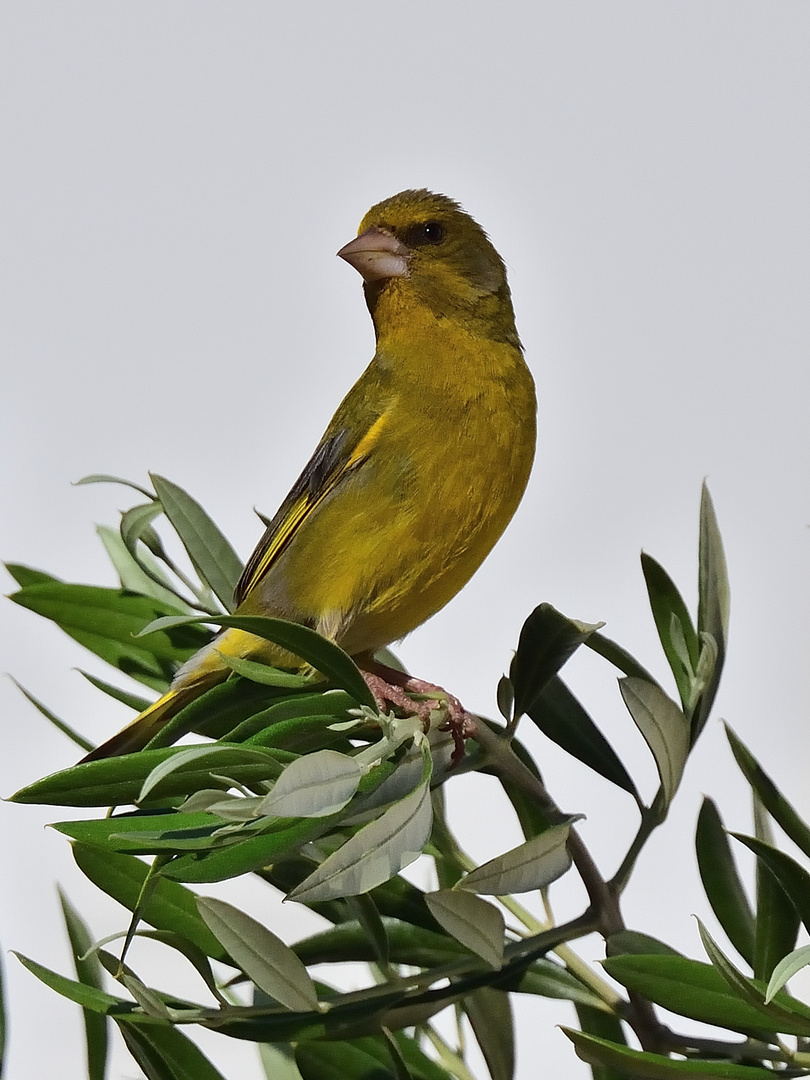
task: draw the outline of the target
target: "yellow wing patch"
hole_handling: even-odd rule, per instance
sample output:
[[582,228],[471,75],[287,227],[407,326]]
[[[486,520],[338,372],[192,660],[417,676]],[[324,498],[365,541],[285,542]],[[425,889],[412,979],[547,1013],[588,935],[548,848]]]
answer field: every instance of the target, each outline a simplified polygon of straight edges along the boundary
[[279,510],[247,564],[236,589],[235,598],[239,605],[255,587],[291,542],[302,524],[349,473],[363,464],[376,444],[387,422],[389,413],[382,413],[373,423],[352,449],[348,444],[347,431],[341,431],[323,440]]

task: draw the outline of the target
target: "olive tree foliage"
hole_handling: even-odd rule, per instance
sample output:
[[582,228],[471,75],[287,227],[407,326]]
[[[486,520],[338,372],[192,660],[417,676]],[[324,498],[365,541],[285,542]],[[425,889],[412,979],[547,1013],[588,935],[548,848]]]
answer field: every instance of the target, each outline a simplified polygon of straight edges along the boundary
[[[54,622],[102,660],[150,691],[165,691],[175,670],[223,626],[238,626],[296,653],[303,663],[294,673],[231,657],[232,676],[185,707],[140,752],[76,765],[25,786],[12,797],[19,803],[100,809],[97,818],[59,822],[83,875],[122,906],[121,935],[99,943],[64,895],[64,918],[76,960],[72,975],[55,973],[40,958],[18,957],[35,977],[82,1008],[90,1080],[103,1080],[113,1024],[149,1080],[221,1080],[222,1075],[193,1041],[198,1027],[254,1043],[268,1077],[290,1080],[470,1079],[464,1041],[440,1035],[434,1017],[449,1007],[468,1020],[493,1080],[514,1076],[513,995],[565,998],[573,1005],[567,1036],[596,1079],[810,1076],[810,1007],[786,990],[787,979],[810,961],[810,946],[795,948],[801,925],[810,929],[810,872],[774,841],[774,822],[810,860],[810,829],[733,732],[727,731],[733,756],[754,793],[753,835],[728,834],[715,802],[705,798],[695,829],[696,858],[717,926],[700,928],[705,956],[689,957],[625,924],[621,899],[649,837],[662,826],[717,692],[727,642],[729,597],[723,548],[709,493],[703,490],[699,527],[698,611],[692,615],[665,569],[645,554],[641,564],[657,632],[678,693],[675,700],[621,644],[542,603],[523,625],[511,667],[498,686],[499,721],[478,716],[463,753],[439,700],[428,725],[412,716],[379,713],[361,673],[346,653],[305,627],[269,618],[232,616],[232,595],[242,567],[230,544],[198,503],[176,485],[155,475],[152,489],[129,484],[140,500],[100,536],[120,578],[120,589],[71,584],[15,563],[8,568],[20,586],[12,600]],[[639,820],[616,873],[607,880],[519,736],[530,724],[636,803]],[[654,760],[660,782],[653,800],[644,802],[628,770],[559,672],[580,647],[600,654]],[[524,841],[477,866],[462,849],[444,812],[444,786],[468,771],[483,771],[512,804]],[[237,907],[206,895],[206,884],[250,874],[323,918],[325,930],[291,943]],[[148,985],[135,966],[142,935],[183,956],[200,984],[196,1001]],[[522,894],[544,892],[563,874],[579,875],[587,896],[585,909],[542,921],[522,903]],[[349,961],[367,964],[365,985],[348,993],[310,974]],[[422,852],[434,861],[436,889],[425,893],[401,874]],[[576,954],[576,939],[595,932],[604,938],[606,960],[593,969]],[[154,527],[158,517],[178,535],[192,569],[181,569]],[[149,699],[93,676],[97,689],[140,712]],[[748,895],[735,864],[742,847],[757,856],[754,895]],[[90,745],[26,691],[33,704],[85,750]],[[712,1039],[690,1033],[692,1019],[721,1029]]]

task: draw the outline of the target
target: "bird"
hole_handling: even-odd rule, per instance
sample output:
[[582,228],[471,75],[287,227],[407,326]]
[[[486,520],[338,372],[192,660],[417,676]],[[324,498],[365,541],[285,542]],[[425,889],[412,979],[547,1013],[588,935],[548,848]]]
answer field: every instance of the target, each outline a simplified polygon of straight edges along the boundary
[[[517,331],[505,264],[485,232],[454,199],[420,188],[403,191],[372,206],[361,222],[357,236],[336,253],[360,274],[377,341],[373,359],[337,409],[311,459],[281,505],[247,563],[235,591],[235,614],[272,616],[308,625],[343,648],[357,662],[381,710],[389,703],[414,712],[426,707],[411,702],[406,690],[431,693],[442,688],[392,671],[374,659],[374,652],[402,639],[448,603],[470,579],[501,535],[522,499],[534,460],[536,436],[536,390]],[[180,709],[232,673],[222,653],[300,670],[303,662],[271,643],[239,629],[227,628],[178,669],[167,692],[120,731],[81,760],[90,761],[141,749]],[[457,698],[446,694],[446,700],[461,710]]]

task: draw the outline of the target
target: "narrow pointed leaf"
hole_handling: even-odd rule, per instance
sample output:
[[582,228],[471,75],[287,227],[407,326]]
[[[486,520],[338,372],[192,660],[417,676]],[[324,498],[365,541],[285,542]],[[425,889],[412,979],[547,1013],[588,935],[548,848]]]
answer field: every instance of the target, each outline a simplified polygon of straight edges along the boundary
[[670,1080],[677,1077],[691,1078],[695,1080],[711,1080],[714,1076],[726,1080],[773,1080],[773,1071],[724,1061],[678,1060],[645,1051],[639,1051],[587,1034],[562,1027],[564,1033],[574,1045],[578,1056],[586,1063],[609,1066],[621,1077],[637,1077],[641,1080]]
[[[126,805],[135,802],[148,775],[162,762],[187,751],[188,747],[171,747],[78,764],[34,782],[11,796],[11,801],[28,804],[44,804],[68,806],[105,806]],[[213,781],[204,762],[200,765],[192,760],[181,768],[174,770],[162,780],[156,791],[160,798],[189,794],[204,787],[229,786],[221,781]],[[293,755],[281,749],[253,747],[254,751],[267,755],[265,760],[229,765],[229,772],[233,779],[246,784],[274,777],[279,772],[277,762],[288,764]],[[239,744],[230,744],[237,752],[246,750]],[[205,744],[205,749],[210,750],[212,744]],[[228,749],[220,744],[218,749]]]
[[718,970],[732,991],[738,995],[740,999],[759,1011],[772,1030],[806,1035],[810,1034],[810,1011],[805,1005],[799,1005],[798,1011],[784,1007],[784,1003],[789,999],[787,995],[780,995],[778,999],[765,1004],[766,985],[762,980],[754,980],[740,972],[720,950],[703,924],[698,919],[698,926],[701,940],[713,966]]
[[146,698],[128,692],[82,669],[77,669],[79,673],[96,688],[116,700],[130,707],[136,714],[145,710],[151,702]]
[[578,818],[573,816],[566,823],[551,827],[540,835],[487,862],[465,876],[455,888],[490,895],[503,895],[523,892],[544,888],[565,873],[571,865],[571,859],[566,846],[571,826]]
[[694,742],[707,721],[717,690],[723,666],[728,635],[730,595],[725,554],[710,494],[704,482],[701,496],[700,517],[698,593],[699,597],[697,626],[698,634],[709,634],[717,646],[717,653],[711,678],[699,701],[692,720]]
[[149,499],[155,499],[154,493],[142,486],[134,482],[113,475],[105,474],[90,474],[74,482],[74,486],[78,486],[102,483],[110,483],[128,487],[138,492]]
[[[626,1038],[620,1019],[612,1013],[604,1010],[586,1006],[577,1005],[576,1010],[581,1029],[584,1034],[598,1037],[620,1046],[626,1045]],[[594,1062],[591,1066],[593,1080],[626,1080],[626,1074],[618,1072],[608,1065]]]
[[[165,604],[182,608],[187,607],[174,591],[170,587],[170,582],[166,579],[155,560],[147,552],[141,551],[137,560],[121,537],[120,531],[106,526],[97,526],[96,530],[119,578],[121,586],[125,590],[152,597]],[[152,574],[145,572],[142,564],[148,558]]]
[[777,992],[782,989],[791,977],[810,964],[810,945],[805,945],[795,950],[782,959],[775,967],[768,985],[765,1001],[767,1005]]
[[504,919],[499,909],[469,892],[443,890],[425,895],[426,902],[431,912],[444,929],[453,937],[481,957],[494,969],[499,969],[503,961],[504,937]]
[[231,669],[241,676],[254,682],[264,685],[292,688],[300,688],[311,684],[312,679],[308,676],[288,672],[263,663],[252,661],[236,656],[231,656],[226,653],[220,652],[222,659]]
[[11,680],[18,689],[33,706],[55,727],[64,734],[83,750],[87,751],[93,748],[93,743],[85,738],[70,725],[58,717],[15,679],[11,676]]
[[289,893],[289,897],[305,903],[364,893],[388,880],[413,861],[421,854],[430,834],[432,819],[432,809],[428,784],[424,783],[388,809],[377,819],[359,830],[354,836],[331,855],[303,882]]
[[242,564],[232,546],[202,507],[180,487],[167,479],[155,474],[150,474],[158,497],[168,518],[181,540],[194,566],[201,578],[213,591],[228,612],[233,610],[235,589],[242,572]]
[[590,635],[584,644],[593,651],[600,655],[618,669],[628,676],[654,682],[653,676],[624,648],[604,635],[597,631]]
[[[602,963],[608,974],[630,990],[635,991],[664,1008],[678,1015],[757,1037],[766,1032],[802,1034],[810,1018],[810,1010],[786,995],[780,999],[785,1007],[796,1008],[797,1022],[787,1027],[764,1010],[749,1003],[732,990],[720,970],[710,964],[679,956],[656,955],[648,956],[627,954],[608,958]],[[761,983],[763,996],[766,983]]]
[[[697,666],[700,651],[698,637],[685,604],[676,586],[662,566],[649,555],[642,553],[641,562],[652,612],[660,640],[677,685],[682,704],[686,707],[690,694],[692,674]],[[683,656],[684,645],[687,655]]]
[[[142,919],[157,929],[175,933],[190,942],[210,958],[224,962],[230,962],[227,952],[208,928],[197,910],[195,894],[178,883],[160,877],[155,883],[141,914]],[[107,852],[87,844],[75,843],[72,850],[74,858],[80,869],[91,882],[131,912],[136,910],[149,869],[148,865],[134,856]]]
[[665,803],[669,804],[674,796],[682,776],[690,747],[689,725],[682,711],[663,691],[656,683],[630,677],[619,680],[620,690],[626,705],[652,753],[658,770]]
[[594,625],[577,622],[564,616],[549,604],[543,603],[536,608],[525,622],[521,631],[518,647],[510,669],[510,677],[514,690],[514,716],[522,716],[533,706],[543,688],[577,649],[602,624]]
[[24,587],[30,585],[53,583],[58,583],[62,580],[45,572],[22,564],[12,563],[3,564],[8,572],[19,586]]
[[[84,922],[63,891],[59,888],[59,898],[70,943],[77,977],[84,985],[103,991],[103,977],[101,965],[96,955],[85,956],[94,942]],[[88,1080],[104,1080],[106,1070],[108,1046],[107,1023],[103,1016],[90,1010],[83,1010],[84,1021]]]
[[353,758],[327,749],[300,757],[287,766],[276,781],[271,792],[263,801],[260,807],[260,813],[282,817],[321,817],[329,815],[343,808],[355,794],[363,774],[362,770]]
[[14,953],[25,968],[51,989],[83,1007],[97,1013],[108,1014],[119,1006],[127,1004],[121,999],[114,997],[101,990],[60,975],[19,953]]
[[304,965],[290,948],[272,932],[248,915],[231,905],[219,900],[200,897],[197,901],[198,910],[209,928],[234,960],[251,980],[262,990],[281,1004],[293,1011],[312,1011],[318,1009],[318,1000],[314,985]]
[[793,842],[801,849],[804,854],[810,857],[810,829],[747,748],[727,724],[726,734],[736,761],[747,780],[765,808]]
[[775,877],[794,906],[805,928],[810,930],[810,874],[788,854],[761,840],[735,832],[730,834],[753,851]]
[[234,766],[256,764],[265,774],[262,779],[274,778],[282,773],[282,766],[263,749],[238,746],[226,746],[219,744],[208,744],[201,746],[179,749],[177,753],[167,757],[153,767],[144,780],[136,801],[143,802],[151,792],[174,773],[192,766],[198,769],[205,763],[205,772],[209,777],[211,773],[228,771]]
[[756,865],[756,919],[753,970],[756,977],[765,981],[769,980],[777,963],[795,948],[800,924],[800,915],[776,875],[762,858],[758,858]]
[[176,1027],[152,1025],[137,1025],[122,1019],[118,1025],[128,1049],[148,1080],[226,1080],[196,1045]]
[[510,995],[502,990],[484,986],[476,990],[465,999],[464,1008],[486,1063],[492,1080],[513,1080],[515,1069],[515,1050],[514,1027]]
[[730,941],[747,963],[753,965],[755,930],[755,920],[746,894],[738,873],[727,835],[715,803],[710,798],[704,798],[698,818],[695,843],[700,876],[712,909]]
[[145,639],[137,637],[147,624],[166,616],[176,617],[181,613],[153,599],[117,589],[62,583],[48,583],[24,587],[10,597],[15,602],[55,622],[70,636],[113,666],[141,681],[161,679],[161,686],[171,676],[174,664],[190,658],[208,639],[209,635],[197,626],[172,626]]
[[608,780],[639,799],[635,785],[615,752],[584,708],[562,680],[556,674],[545,685],[527,711],[530,718],[545,735],[567,752]]

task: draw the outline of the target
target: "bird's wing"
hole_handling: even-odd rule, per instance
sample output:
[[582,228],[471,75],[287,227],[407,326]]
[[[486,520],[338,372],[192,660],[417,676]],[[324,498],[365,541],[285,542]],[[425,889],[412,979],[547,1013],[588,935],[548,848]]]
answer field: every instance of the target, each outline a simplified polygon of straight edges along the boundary
[[339,411],[304,470],[268,526],[265,533],[248,561],[235,589],[235,600],[238,606],[257,585],[294,538],[299,528],[337,486],[350,474],[365,462],[378,440],[387,420],[387,411],[373,417],[357,431],[352,424],[341,425]]

